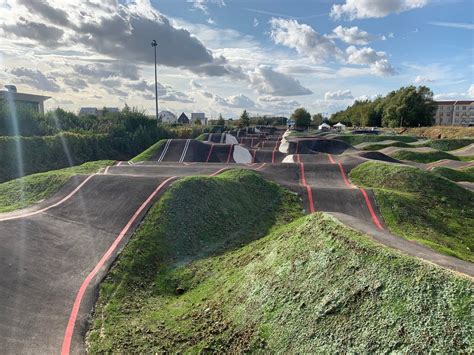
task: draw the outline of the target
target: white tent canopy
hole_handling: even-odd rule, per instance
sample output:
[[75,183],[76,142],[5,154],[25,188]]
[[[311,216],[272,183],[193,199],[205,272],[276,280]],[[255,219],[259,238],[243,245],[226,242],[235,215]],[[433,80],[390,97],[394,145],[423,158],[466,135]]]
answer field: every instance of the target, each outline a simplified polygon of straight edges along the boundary
[[346,126],[340,122],[336,124],[333,127],[338,130],[345,130]]
[[321,123],[323,124],[319,125],[318,129],[321,130],[326,129],[330,129],[331,127],[330,125],[326,123]]

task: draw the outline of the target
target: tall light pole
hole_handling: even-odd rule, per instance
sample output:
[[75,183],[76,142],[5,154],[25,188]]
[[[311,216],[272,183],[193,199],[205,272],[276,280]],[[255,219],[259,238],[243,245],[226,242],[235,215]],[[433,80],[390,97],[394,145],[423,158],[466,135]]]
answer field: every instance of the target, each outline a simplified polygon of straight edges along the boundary
[[154,55],[155,73],[155,94],[156,112],[156,117],[158,123],[158,118],[159,114],[158,109],[158,95],[157,76],[157,44],[156,40],[151,41],[151,45],[154,49]]

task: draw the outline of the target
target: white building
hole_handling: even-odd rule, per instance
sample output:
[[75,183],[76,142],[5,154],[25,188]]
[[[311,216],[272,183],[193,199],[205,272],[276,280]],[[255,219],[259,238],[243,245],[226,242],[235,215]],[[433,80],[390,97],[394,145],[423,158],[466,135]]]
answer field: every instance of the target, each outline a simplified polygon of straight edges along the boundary
[[103,116],[107,113],[115,113],[120,112],[119,108],[117,107],[104,107],[101,109],[95,108],[97,107],[81,107],[79,112],[79,116],[85,116],[90,115],[99,116]]
[[474,125],[474,100],[459,100],[455,101],[436,101],[437,107],[435,114],[435,125],[461,125],[465,126]]
[[202,125],[207,125],[207,118],[205,117],[205,113],[191,113],[191,123],[195,123],[196,120],[198,120],[200,121]]
[[163,110],[163,111],[160,112],[158,116],[158,121],[162,123],[169,123],[167,124],[177,123],[177,116],[173,113],[172,112]]
[[44,101],[48,100],[51,97],[45,96],[37,95],[22,93],[17,93],[17,88],[13,85],[5,85],[6,91],[0,91],[0,99],[4,99],[7,103],[12,100],[16,106],[20,106],[34,111],[39,113],[44,114]]

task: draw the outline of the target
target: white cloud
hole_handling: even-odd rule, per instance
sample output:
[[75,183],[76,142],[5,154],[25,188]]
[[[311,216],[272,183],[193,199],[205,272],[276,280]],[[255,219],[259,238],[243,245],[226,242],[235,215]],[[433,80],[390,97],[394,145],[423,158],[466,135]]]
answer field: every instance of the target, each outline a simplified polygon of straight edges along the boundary
[[211,25],[215,25],[215,21],[211,18],[208,18],[207,23]]
[[290,20],[279,18],[272,18],[270,22],[271,26],[271,37],[276,44],[281,44],[294,49],[300,54],[306,55],[312,59],[314,63],[322,63],[328,60],[335,59],[339,60],[343,58],[343,53],[335,44],[332,40],[318,33],[311,27],[305,24],[301,24],[294,20]]
[[255,27],[259,26],[259,22],[257,18],[254,18],[253,21],[253,27]]
[[434,80],[427,77],[420,76],[416,76],[416,77],[413,82],[415,84],[425,84],[429,83],[434,82]]
[[202,85],[194,80],[195,79],[191,79],[190,81],[190,85],[192,89],[201,89],[202,87]]
[[212,4],[217,5],[221,7],[226,6],[226,4],[224,0],[187,0],[188,3],[191,3],[193,8],[202,11],[205,15],[209,14],[208,9],[208,4]]
[[381,59],[386,59],[386,53],[382,51],[377,52],[373,49],[369,47],[364,47],[359,49],[354,46],[351,46],[346,49],[346,53],[348,54],[347,63],[352,64],[367,65],[372,64]]
[[428,22],[428,24],[445,27],[456,28],[470,30],[474,30],[474,24],[472,23],[468,23],[448,22]]
[[251,87],[261,94],[277,96],[287,96],[308,95],[312,94],[312,91],[302,86],[299,81],[286,74],[274,71],[270,66],[260,65],[254,72],[250,73],[249,78]]
[[10,74],[15,76],[19,82],[24,83],[33,87],[40,90],[52,92],[60,92],[60,87],[53,76],[47,76],[39,70],[30,69],[22,67],[10,70]]
[[428,0],[347,0],[344,4],[340,5],[338,4],[333,6],[330,13],[330,16],[335,19],[339,19],[346,17],[351,20],[369,18],[381,18],[393,13],[399,13],[413,9],[424,7],[428,2]]
[[474,84],[471,84],[469,89],[468,91],[469,97],[470,95],[473,99],[474,97]]
[[331,92],[326,92],[324,96],[324,98],[326,101],[331,100],[349,100],[354,98],[350,90],[337,90],[339,91]]
[[216,103],[220,104],[222,106],[226,106],[236,108],[242,108],[246,109],[255,108],[256,106],[255,102],[247,96],[243,94],[239,94],[239,95],[230,96],[225,98],[217,95],[214,95],[214,99]]
[[347,63],[351,64],[364,65],[370,65],[370,72],[376,75],[382,76],[386,76],[395,75],[397,72],[393,66],[389,62],[386,58],[386,53],[382,51],[376,51],[369,47],[364,47],[359,49],[353,46],[351,46],[346,49],[347,55],[348,53]]
[[354,45],[366,45],[375,39],[380,38],[376,36],[371,35],[367,32],[360,29],[356,26],[350,27],[344,27],[340,25],[333,29],[334,37],[339,39],[346,43]]
[[383,76],[391,76],[397,74],[397,72],[395,68],[389,63],[387,59],[380,59],[382,60],[377,60],[375,63],[370,66],[371,72],[376,75]]

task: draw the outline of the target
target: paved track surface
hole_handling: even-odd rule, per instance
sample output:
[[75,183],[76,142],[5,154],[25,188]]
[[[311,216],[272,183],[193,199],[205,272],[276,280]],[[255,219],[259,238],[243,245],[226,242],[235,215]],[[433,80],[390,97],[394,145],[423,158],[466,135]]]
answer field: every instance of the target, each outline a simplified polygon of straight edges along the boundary
[[[290,139],[287,152],[280,152],[283,131],[270,130],[250,131],[239,132],[237,137],[252,155],[252,163],[236,165],[233,158],[234,145],[225,143],[225,136],[217,134],[208,135],[209,142],[190,140],[170,140],[157,152],[152,161],[135,164],[122,163],[107,169],[104,175],[79,176],[72,179],[53,197],[28,209],[0,215],[0,287],[0,341],[2,353],[60,353],[79,353],[84,351],[84,337],[87,327],[87,318],[91,312],[100,282],[116,256],[151,205],[177,177],[196,175],[216,175],[227,169],[238,167],[255,170],[264,176],[301,195],[307,212],[323,211],[332,213],[344,223],[371,236],[382,243],[405,253],[474,277],[473,265],[435,252],[418,244],[410,242],[389,233],[378,210],[372,192],[353,186],[347,177],[348,172],[360,163],[373,159],[390,161],[390,157],[374,152],[359,152],[341,141],[317,138],[311,139]],[[293,158],[293,163],[280,163],[288,155]]]

